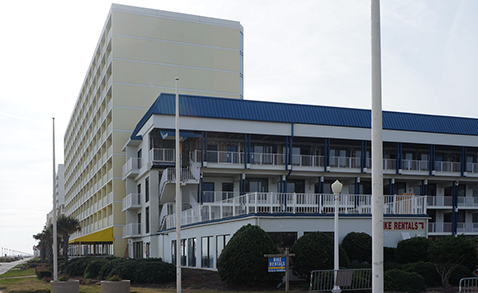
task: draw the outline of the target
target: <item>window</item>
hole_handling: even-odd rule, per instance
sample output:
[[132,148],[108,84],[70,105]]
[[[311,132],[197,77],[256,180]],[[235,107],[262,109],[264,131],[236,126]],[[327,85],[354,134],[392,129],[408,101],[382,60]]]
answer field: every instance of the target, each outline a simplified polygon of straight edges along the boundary
[[141,241],[137,242],[134,242],[133,245],[133,257],[136,258],[143,258],[143,242]]
[[188,259],[188,266],[191,267],[196,267],[196,253],[195,255],[196,249],[196,238],[189,238],[188,241],[188,251],[187,255]]
[[138,204],[141,204],[141,184],[138,184],[137,187],[138,200]]
[[232,183],[222,183],[222,189],[223,193],[222,200],[228,199],[233,197],[234,196],[233,192],[234,184]]
[[246,178],[246,192],[268,192],[268,179],[254,178]]
[[203,191],[203,202],[213,202],[215,201],[214,190],[214,182],[203,182],[203,187],[202,185]]
[[290,248],[294,244],[297,239],[297,232],[268,232],[267,234],[269,235],[278,248],[286,248],[286,247]]
[[188,258],[187,249],[187,239],[181,239],[181,266],[187,266],[187,256]]
[[176,240],[172,240],[171,247],[171,260],[172,264],[176,265]]
[[232,237],[228,234],[229,235],[218,235],[216,238],[216,259],[219,259],[219,257],[222,251],[230,239]]
[[212,235],[207,237],[202,237],[201,240],[201,267],[209,268],[213,268],[214,267],[213,258],[214,253],[213,252],[213,239]]
[[149,202],[149,178],[148,176],[145,180],[145,202]]
[[146,258],[149,258],[150,256],[150,242],[147,242],[146,245]]
[[144,233],[148,233],[150,232],[150,228],[149,213],[149,207],[146,207],[145,212],[145,218],[146,232]]
[[142,149],[139,149],[138,154],[137,152],[138,160],[138,169],[141,169],[142,155]]

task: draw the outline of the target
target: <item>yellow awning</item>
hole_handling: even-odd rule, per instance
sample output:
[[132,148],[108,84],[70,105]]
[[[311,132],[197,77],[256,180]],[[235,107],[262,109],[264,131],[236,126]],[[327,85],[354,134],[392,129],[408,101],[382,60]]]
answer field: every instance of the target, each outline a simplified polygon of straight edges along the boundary
[[112,242],[113,240],[113,227],[111,227],[106,229],[86,235],[69,241],[70,245],[72,243],[77,243],[81,242],[82,243],[103,242]]

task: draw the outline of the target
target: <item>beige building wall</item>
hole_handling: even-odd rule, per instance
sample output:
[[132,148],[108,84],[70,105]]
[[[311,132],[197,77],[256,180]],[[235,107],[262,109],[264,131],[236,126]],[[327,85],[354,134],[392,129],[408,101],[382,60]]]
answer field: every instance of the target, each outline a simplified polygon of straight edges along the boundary
[[175,92],[175,77],[180,77],[179,88],[181,94],[243,99],[243,29],[239,22],[114,4],[110,10],[74,108],[64,137],[65,153],[65,213],[79,219],[83,230],[71,236],[72,241],[79,242],[96,233],[108,229],[112,231],[114,255],[123,256],[128,242],[122,238],[122,227],[125,223],[125,215],[122,211],[122,200],[126,195],[125,184],[122,180],[122,167],[125,163],[125,156],[122,149],[135,126],[161,92]]

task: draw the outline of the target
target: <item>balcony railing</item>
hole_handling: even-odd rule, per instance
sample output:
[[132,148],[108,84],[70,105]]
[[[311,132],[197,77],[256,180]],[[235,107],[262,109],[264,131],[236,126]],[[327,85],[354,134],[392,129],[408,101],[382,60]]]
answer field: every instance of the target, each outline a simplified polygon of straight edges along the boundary
[[268,165],[272,166],[281,165],[285,165],[285,155],[283,154],[271,153],[257,153],[253,152],[252,154],[251,152],[251,164],[258,165]]
[[207,158],[207,162],[211,163],[230,164],[244,164],[244,153],[240,152],[220,151],[207,151],[206,154]]
[[305,167],[324,167],[324,156],[312,155],[292,155],[292,165],[296,166]]
[[461,172],[461,162],[454,162],[440,161],[436,161],[435,164],[435,168],[436,172]]
[[141,158],[136,158],[130,157],[127,162],[123,165],[122,170],[122,175],[123,179],[131,175],[137,175],[138,172],[140,167],[141,167]]
[[330,167],[341,168],[360,168],[361,166],[361,158],[354,157],[330,156],[329,161],[329,165]]
[[149,161],[153,163],[175,163],[175,150],[173,149],[159,148],[154,148],[149,151]]
[[225,192],[207,191],[203,191],[203,199],[202,197],[203,202],[216,202],[228,199],[239,196],[240,195],[236,192]]
[[131,223],[123,226],[123,238],[127,238],[140,236],[141,234],[141,223]]
[[452,197],[450,196],[428,196],[427,199],[427,204],[429,207],[433,207],[437,206],[440,207],[447,206],[451,207],[452,205]]
[[123,199],[122,204],[122,210],[123,212],[129,209],[134,209],[141,208],[141,201],[140,194],[136,193],[130,193]]
[[[181,213],[181,225],[184,225],[226,218],[242,215],[259,213],[276,214],[290,213],[291,214],[330,214],[334,212],[334,207],[335,203],[333,194],[307,194],[285,193],[258,193],[256,192],[219,201],[204,204],[191,209],[186,210]],[[401,196],[393,195],[391,196],[384,196],[384,204],[383,208],[384,214],[408,214],[412,215],[421,214],[425,214],[426,206],[425,196]],[[346,214],[371,214],[371,195],[339,195],[339,213]],[[166,216],[166,229],[175,228],[175,214]]]
[[409,171],[428,171],[429,169],[429,161],[427,160],[402,160],[402,170]]
[[467,163],[466,166],[466,172],[476,174],[478,174],[478,163]]

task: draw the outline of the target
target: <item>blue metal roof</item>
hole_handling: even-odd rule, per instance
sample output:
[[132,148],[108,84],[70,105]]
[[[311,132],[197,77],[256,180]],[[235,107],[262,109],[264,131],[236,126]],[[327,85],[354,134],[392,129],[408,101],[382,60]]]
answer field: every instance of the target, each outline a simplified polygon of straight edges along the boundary
[[[212,97],[180,95],[179,100],[180,116],[211,118],[294,123],[366,128],[371,128],[371,110],[322,106],[293,104]],[[478,119],[420,114],[383,111],[383,129],[424,132],[470,135],[478,135]],[[132,140],[135,136],[152,114],[165,115],[175,115],[175,95],[162,93],[156,100],[137,125],[132,135]]]

